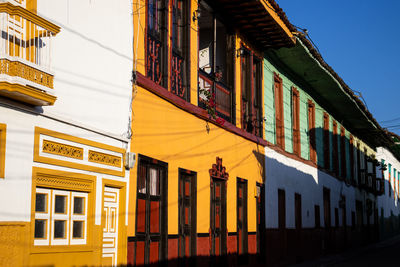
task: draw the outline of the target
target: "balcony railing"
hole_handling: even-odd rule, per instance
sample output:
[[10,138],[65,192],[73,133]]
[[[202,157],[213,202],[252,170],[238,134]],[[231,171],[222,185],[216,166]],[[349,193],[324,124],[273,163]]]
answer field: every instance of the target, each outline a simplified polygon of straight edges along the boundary
[[[215,83],[215,93],[216,111],[218,115],[228,121],[232,120],[231,119],[231,92],[220,83],[216,82],[211,79],[207,77],[205,73],[199,71],[199,88],[203,90],[212,91],[214,83]],[[206,98],[203,94],[199,94],[199,106],[205,109]]]
[[[51,52],[52,38],[60,31],[59,27],[20,6],[16,6],[6,2],[0,4],[0,81],[2,84],[2,90],[7,84],[8,88],[7,96],[13,98],[16,96],[9,92],[19,90],[20,86],[28,86],[30,91],[28,95],[27,91],[22,100],[32,104],[46,105],[51,104],[46,100],[35,101],[32,89],[36,89],[43,93],[49,89],[53,89],[53,75],[51,71]],[[5,95],[2,91],[0,90],[0,94]],[[10,85],[18,85],[13,87]]]

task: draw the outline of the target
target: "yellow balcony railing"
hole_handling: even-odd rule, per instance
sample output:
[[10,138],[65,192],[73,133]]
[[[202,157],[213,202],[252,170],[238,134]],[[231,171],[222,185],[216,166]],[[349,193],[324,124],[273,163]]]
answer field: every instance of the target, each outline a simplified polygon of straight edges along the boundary
[[[54,103],[55,97],[53,102],[41,99],[37,102],[32,95],[33,89],[40,91],[42,96],[49,89],[53,89],[53,75],[51,69],[51,52],[52,38],[61,30],[58,26],[52,23],[20,6],[6,2],[0,4],[0,86],[0,94],[35,105],[50,105]],[[18,91],[16,88],[22,88],[20,84],[29,87],[30,95],[28,98],[26,95],[22,98],[15,97],[25,92],[17,92],[14,94],[11,92]],[[2,92],[7,89],[9,92]],[[11,86],[15,84],[20,86]]]

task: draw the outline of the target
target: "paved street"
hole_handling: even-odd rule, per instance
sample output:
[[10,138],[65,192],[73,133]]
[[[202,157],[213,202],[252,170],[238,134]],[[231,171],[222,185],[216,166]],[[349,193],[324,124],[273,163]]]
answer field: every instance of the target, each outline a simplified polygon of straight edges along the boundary
[[400,249],[400,236],[395,236],[397,237],[375,244],[374,244],[337,255],[333,255],[319,259],[315,261],[306,262],[301,264],[295,265],[295,267],[322,266],[326,267],[337,266],[353,266],[351,267],[358,266],[400,266],[400,263],[398,257]]

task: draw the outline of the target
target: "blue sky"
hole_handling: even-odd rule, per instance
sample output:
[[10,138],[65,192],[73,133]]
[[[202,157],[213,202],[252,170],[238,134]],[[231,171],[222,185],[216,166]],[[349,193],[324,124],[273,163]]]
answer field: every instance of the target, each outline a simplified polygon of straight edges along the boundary
[[382,127],[397,126],[387,128],[400,135],[400,27],[400,0],[382,0],[378,1],[366,0],[276,0],[287,15],[291,23],[299,27],[308,29],[309,34],[321,53],[324,59],[343,79],[353,90],[361,92],[370,111]]

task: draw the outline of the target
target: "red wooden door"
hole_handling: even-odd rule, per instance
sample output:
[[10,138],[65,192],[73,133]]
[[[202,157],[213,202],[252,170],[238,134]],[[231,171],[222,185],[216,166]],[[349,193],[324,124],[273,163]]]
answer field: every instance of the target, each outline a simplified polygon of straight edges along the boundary
[[145,160],[139,160],[138,173],[137,201],[136,218],[136,238],[135,261],[136,265],[139,265],[155,263],[165,258],[166,252],[165,245],[166,241],[165,237],[166,225],[166,211],[163,204],[166,181],[166,168],[161,165],[152,163]]
[[194,256],[196,255],[196,176],[194,172],[187,171],[181,169],[179,172],[179,257],[182,258]]
[[265,189],[264,184],[257,183],[257,195],[256,202],[257,230],[257,247],[258,261],[262,263],[264,263],[266,259],[265,254]]
[[211,191],[211,252],[210,254],[214,256],[218,256],[222,255],[226,253],[226,240],[227,236],[226,225],[226,183],[224,180],[212,178]]
[[242,179],[238,178],[237,183],[237,235],[238,233],[237,241],[237,248],[238,254],[247,254],[248,250],[248,238],[247,215],[247,181]]

